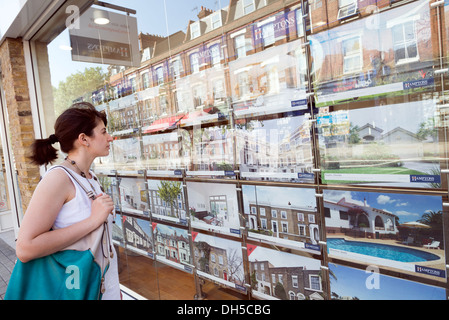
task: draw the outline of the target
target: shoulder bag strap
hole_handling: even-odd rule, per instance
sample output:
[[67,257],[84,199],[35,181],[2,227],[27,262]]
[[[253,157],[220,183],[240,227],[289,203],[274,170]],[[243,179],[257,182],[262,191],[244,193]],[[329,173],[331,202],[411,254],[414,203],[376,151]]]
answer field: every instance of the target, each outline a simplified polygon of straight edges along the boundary
[[61,168],[65,170],[78,184],[84,190],[88,197],[92,199],[93,200],[95,200],[96,197],[93,191],[89,191],[68,169],[63,166],[56,166],[52,168],[51,169],[51,170],[57,168]]

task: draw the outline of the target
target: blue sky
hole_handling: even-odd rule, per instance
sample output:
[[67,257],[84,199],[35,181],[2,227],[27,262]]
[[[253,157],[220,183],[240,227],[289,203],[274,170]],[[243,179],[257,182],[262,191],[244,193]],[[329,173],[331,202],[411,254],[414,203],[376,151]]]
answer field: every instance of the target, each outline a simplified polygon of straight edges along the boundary
[[437,196],[416,195],[384,193],[364,192],[338,191],[330,190],[324,190],[324,199],[337,202],[345,197],[346,201],[359,204],[363,204],[364,199],[366,199],[368,205],[371,207],[388,211],[398,216],[400,224],[401,223],[420,220],[423,214],[429,211],[437,212],[442,210],[442,198]]
[[428,285],[383,275],[379,275],[379,289],[367,289],[366,281],[373,273],[368,273],[364,270],[360,270],[339,265],[329,263],[330,270],[336,275],[337,281],[331,277],[331,292],[336,292],[339,296],[356,297],[362,300],[445,300],[445,289]]

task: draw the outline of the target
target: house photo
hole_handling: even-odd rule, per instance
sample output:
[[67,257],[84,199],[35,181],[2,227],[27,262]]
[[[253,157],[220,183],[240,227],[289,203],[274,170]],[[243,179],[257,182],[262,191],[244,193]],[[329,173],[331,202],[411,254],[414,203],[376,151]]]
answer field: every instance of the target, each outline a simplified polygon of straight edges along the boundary
[[187,185],[189,204],[189,211],[192,227],[235,235],[240,235],[240,222],[238,205],[237,200],[237,192],[235,184],[226,184],[210,183],[194,182],[188,181]]
[[324,212],[326,227],[327,244],[330,256],[367,264],[371,263],[388,267],[415,275],[432,278],[442,282],[446,280],[443,223],[442,198],[437,196],[402,194],[397,193],[325,190],[324,195]]
[[320,261],[314,259],[253,245],[247,244],[248,249],[249,271],[251,282],[251,288],[255,296],[264,299],[297,300],[323,300],[323,286],[322,282]]
[[[277,244],[302,248],[309,248],[309,245],[317,245],[320,240],[319,218],[317,213],[315,193],[315,189],[295,188],[282,188],[266,186],[259,186],[243,185],[242,187],[245,217],[245,221],[249,237],[267,240]],[[310,246],[319,253],[319,246]]]

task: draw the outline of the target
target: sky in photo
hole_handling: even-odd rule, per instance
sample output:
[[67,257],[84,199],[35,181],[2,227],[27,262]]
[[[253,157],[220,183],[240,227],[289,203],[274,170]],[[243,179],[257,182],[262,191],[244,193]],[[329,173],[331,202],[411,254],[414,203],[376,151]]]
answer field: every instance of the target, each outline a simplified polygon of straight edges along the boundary
[[356,269],[329,263],[330,271],[334,274],[336,278],[330,277],[331,285],[331,291],[337,294],[341,297],[356,297],[362,300],[445,300],[445,291],[444,289],[415,282],[392,277],[378,274],[379,277],[378,288],[376,287],[369,289],[366,283],[372,284],[370,276],[373,276],[372,272],[367,272],[363,270]]
[[442,198],[437,196],[416,195],[385,193],[363,192],[340,191],[334,190],[324,190],[324,201],[330,201],[337,202],[344,198],[345,198],[346,202],[351,202],[362,206],[366,198],[367,205],[373,208],[381,209],[397,215],[400,223],[420,220],[423,214],[431,211],[436,212],[442,210]]

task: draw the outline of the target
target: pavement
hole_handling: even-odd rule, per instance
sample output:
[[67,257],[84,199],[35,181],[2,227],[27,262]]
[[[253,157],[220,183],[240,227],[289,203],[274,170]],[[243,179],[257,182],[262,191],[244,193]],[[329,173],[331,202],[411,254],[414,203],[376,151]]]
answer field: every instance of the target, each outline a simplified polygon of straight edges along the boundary
[[16,257],[13,238],[15,233],[11,232],[13,233],[0,234],[0,300],[4,300],[4,297],[9,280],[16,261]]

